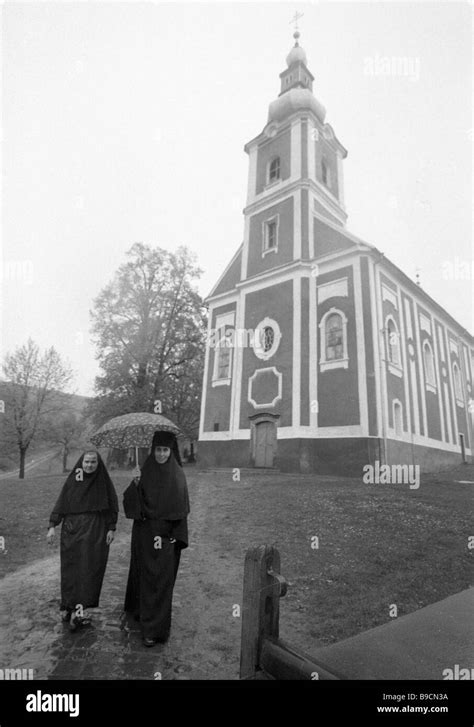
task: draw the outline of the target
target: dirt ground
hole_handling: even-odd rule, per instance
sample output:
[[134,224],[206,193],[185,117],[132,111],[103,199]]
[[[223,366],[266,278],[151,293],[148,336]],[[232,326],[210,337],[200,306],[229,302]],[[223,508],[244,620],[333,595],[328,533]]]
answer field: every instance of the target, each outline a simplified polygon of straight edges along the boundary
[[[289,582],[288,594],[281,600],[281,637],[305,651],[347,637],[389,620],[388,605],[396,602],[400,616],[471,586],[473,553],[467,546],[471,525],[473,486],[456,480],[474,481],[474,467],[469,466],[423,479],[417,491],[403,485],[365,485],[358,479],[241,472],[240,481],[234,481],[231,471],[207,472],[186,468],[191,500],[190,547],[183,554],[174,593],[172,634],[168,643],[147,650],[142,646],[139,632],[119,629],[128,568],[131,524],[120,514],[116,539],[112,545],[99,608],[94,613],[93,626],[71,635],[59,621],[59,537],[52,549],[45,541],[48,517],[65,476],[46,470],[21,482],[7,479],[0,484],[0,536],[5,537],[5,550],[0,555],[0,573],[6,574],[0,582],[0,667],[32,668],[36,679],[238,679],[241,619],[235,615],[234,605],[241,605],[244,557],[248,546],[274,544],[281,552],[282,572]],[[112,472],[119,498],[130,480],[127,473]]]

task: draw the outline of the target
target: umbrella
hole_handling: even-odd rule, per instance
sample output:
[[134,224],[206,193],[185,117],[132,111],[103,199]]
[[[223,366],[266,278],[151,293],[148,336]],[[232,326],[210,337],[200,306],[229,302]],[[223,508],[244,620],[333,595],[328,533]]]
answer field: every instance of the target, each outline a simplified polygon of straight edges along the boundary
[[121,449],[125,449],[129,447],[135,447],[136,459],[136,464],[138,467],[138,447],[149,447],[156,430],[169,431],[177,435],[180,430],[172,421],[160,414],[155,414],[144,412],[135,412],[112,418],[90,437],[90,441],[96,446],[111,447]]

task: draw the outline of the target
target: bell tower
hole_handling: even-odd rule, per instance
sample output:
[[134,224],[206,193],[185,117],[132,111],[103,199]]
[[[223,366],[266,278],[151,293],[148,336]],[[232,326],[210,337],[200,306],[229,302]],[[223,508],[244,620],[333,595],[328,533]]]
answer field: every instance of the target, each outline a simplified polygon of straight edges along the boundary
[[312,228],[315,215],[341,227],[345,226],[347,216],[344,204],[342,163],[348,152],[337,139],[331,126],[325,122],[326,109],[313,93],[314,76],[309,69],[306,53],[299,43],[300,33],[296,29],[293,35],[294,44],[286,58],[286,69],[280,73],[280,94],[269,106],[267,122],[262,132],[243,147],[249,156],[247,205],[244,210],[245,228],[241,276],[243,280],[300,260],[307,261],[318,256],[317,235]]

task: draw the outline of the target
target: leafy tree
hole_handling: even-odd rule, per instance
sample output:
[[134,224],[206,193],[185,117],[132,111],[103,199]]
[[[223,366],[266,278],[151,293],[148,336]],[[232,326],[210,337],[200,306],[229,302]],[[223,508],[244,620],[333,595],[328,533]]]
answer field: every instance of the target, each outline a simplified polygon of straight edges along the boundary
[[194,283],[202,272],[196,267],[195,256],[183,246],[174,253],[137,242],[127,253],[127,261],[119,267],[112,280],[96,298],[92,312],[93,330],[102,374],[96,378],[96,390],[98,395],[89,409],[97,426],[112,417],[132,411],[156,411],[170,417],[190,436],[197,437],[206,324],[206,313]]
[[6,389],[3,440],[9,443],[14,443],[19,453],[19,478],[24,479],[26,453],[31,444],[40,435],[44,422],[54,414],[61,412],[62,402],[59,392],[63,391],[71,382],[72,372],[68,364],[63,362],[58,352],[52,347],[41,353],[37,344],[30,338],[26,344],[16,349],[14,353],[6,354],[3,366],[4,376],[9,385]]

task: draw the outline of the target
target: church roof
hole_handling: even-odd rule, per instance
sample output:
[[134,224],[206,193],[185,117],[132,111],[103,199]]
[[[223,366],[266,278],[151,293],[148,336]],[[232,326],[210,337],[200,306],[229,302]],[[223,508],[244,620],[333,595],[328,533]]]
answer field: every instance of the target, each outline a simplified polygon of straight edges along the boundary
[[235,288],[237,283],[241,281],[241,268],[243,244],[242,243],[227,266],[208,296],[206,296],[205,300],[214,296],[220,295],[226,292],[230,292]]

